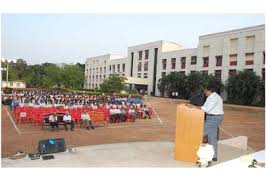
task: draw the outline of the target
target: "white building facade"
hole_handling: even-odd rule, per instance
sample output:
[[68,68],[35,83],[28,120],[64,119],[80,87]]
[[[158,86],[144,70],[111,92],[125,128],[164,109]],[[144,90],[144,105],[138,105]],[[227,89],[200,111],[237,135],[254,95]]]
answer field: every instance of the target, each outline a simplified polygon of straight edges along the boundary
[[[157,87],[158,81],[163,76],[175,71],[187,74],[197,71],[202,71],[220,78],[224,84],[230,75],[236,74],[237,71],[247,70],[251,70],[263,78],[265,74],[265,24],[251,27],[205,35],[199,36],[199,43],[197,48],[187,49],[181,45],[171,42],[163,41],[159,41],[128,47],[128,56],[126,57],[111,55],[110,54],[96,57],[88,58],[85,65],[85,75],[86,79],[85,88],[93,89],[97,87],[111,74],[118,74],[122,76],[130,77],[130,87],[137,89],[144,86],[144,90],[147,90],[148,94],[160,96],[160,92]],[[138,82],[134,87],[134,78],[142,78],[143,82],[142,85]]]

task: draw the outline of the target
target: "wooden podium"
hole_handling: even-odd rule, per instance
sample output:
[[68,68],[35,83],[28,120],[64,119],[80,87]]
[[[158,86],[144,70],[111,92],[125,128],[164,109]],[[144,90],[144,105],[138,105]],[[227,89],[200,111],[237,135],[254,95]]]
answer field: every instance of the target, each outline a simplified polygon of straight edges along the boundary
[[198,158],[196,154],[198,150],[203,138],[204,118],[204,113],[202,110],[194,108],[190,108],[185,105],[178,105],[177,107],[176,122],[176,128],[175,149],[175,159],[178,160],[192,162],[196,162]]

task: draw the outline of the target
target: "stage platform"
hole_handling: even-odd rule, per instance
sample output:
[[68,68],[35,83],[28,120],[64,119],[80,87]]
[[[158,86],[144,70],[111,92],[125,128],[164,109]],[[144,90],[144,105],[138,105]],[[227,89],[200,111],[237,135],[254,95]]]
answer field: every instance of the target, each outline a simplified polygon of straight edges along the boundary
[[[73,153],[68,152],[68,149],[66,152],[53,154],[56,159],[44,160],[42,158],[35,160],[31,160],[27,155],[25,158],[17,160],[13,160],[6,158],[2,158],[2,167],[169,167],[192,168],[197,166],[193,163],[174,160],[174,142],[151,141],[153,142],[141,142],[121,143],[98,145],[77,147],[77,152]],[[218,162],[212,165],[213,166],[242,156],[251,153],[247,150],[225,144],[219,143],[219,153]]]

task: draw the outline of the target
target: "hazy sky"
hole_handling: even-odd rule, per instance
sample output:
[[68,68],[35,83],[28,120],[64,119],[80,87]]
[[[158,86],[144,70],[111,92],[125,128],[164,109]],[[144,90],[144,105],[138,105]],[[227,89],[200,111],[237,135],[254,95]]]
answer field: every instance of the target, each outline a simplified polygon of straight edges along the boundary
[[108,53],[120,54],[127,57],[127,47],[133,45],[160,40],[165,40],[175,42],[183,45],[189,48],[197,47],[198,39],[199,35],[262,24],[265,22],[263,14],[202,14],[196,15],[186,14],[162,15],[164,14],[153,15],[149,14],[145,15],[103,14],[2,14],[1,30],[2,40],[1,48],[2,52],[2,58],[11,59],[16,59],[20,58],[24,59],[31,64],[37,64],[45,62],[62,63],[80,62],[84,63],[87,57],[95,56]]

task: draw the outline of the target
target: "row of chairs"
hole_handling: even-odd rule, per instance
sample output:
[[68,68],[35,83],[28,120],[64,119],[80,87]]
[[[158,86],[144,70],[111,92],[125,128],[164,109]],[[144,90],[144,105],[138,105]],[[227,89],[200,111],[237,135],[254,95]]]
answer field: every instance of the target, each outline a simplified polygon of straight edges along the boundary
[[[89,112],[89,114],[93,116],[91,113],[96,113],[103,114],[104,118],[105,121],[109,121],[110,117],[110,114],[108,109],[103,107],[95,110],[93,110],[89,108],[67,109],[50,107],[49,108],[43,107],[37,107],[39,108],[26,106],[27,107],[19,107],[19,106],[15,108],[15,114],[16,122],[24,124],[25,123],[33,123],[35,127],[36,124],[41,125],[43,124],[43,117],[48,114],[50,114],[54,112],[61,113],[69,112],[77,124],[81,121],[81,114],[85,111]],[[131,115],[127,113],[126,115],[127,119],[125,120],[129,121],[132,121],[133,119]],[[142,112],[138,110],[137,114],[137,118],[141,118],[142,116]],[[149,106],[149,111],[151,115],[153,111],[151,108]]]

